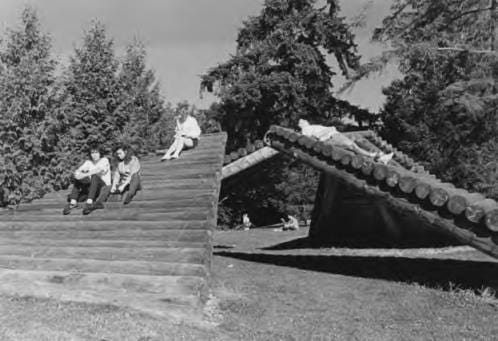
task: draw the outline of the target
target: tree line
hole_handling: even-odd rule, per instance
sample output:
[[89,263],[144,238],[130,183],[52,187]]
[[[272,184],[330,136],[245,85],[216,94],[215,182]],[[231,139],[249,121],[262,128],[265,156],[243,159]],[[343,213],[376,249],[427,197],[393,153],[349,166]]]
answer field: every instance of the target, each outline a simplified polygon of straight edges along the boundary
[[32,8],[27,7],[23,10],[18,27],[7,29],[0,46],[0,205],[15,204],[37,198],[50,191],[66,188],[69,184],[70,172],[82,159],[89,144],[99,143],[109,153],[117,143],[126,143],[139,153],[170,143],[174,129],[174,118],[180,110],[196,111],[189,103],[181,103],[175,106],[165,102],[160,93],[160,88],[153,71],[146,67],[146,49],[138,39],[132,40],[127,46],[123,56],[116,56],[113,40],[108,36],[104,25],[96,20],[91,24],[71,54],[67,65],[59,64],[51,52],[52,44],[49,34],[42,31],[36,11]]

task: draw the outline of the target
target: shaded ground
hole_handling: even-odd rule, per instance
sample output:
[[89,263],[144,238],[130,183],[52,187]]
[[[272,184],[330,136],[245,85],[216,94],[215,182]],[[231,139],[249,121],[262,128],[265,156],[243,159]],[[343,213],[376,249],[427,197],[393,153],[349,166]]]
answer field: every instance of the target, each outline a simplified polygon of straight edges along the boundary
[[[215,235],[215,268],[217,284],[220,291],[234,294],[233,298],[227,297],[220,304],[225,320],[219,328],[229,331],[234,339],[245,340],[494,340],[498,334],[498,328],[493,322],[498,316],[498,305],[490,286],[497,284],[498,262],[467,247],[439,249],[395,250],[307,249],[302,239],[308,231],[290,232],[275,232],[269,230],[234,232],[220,232]],[[474,290],[463,290],[459,288],[470,288]]]
[[497,282],[497,262],[466,247],[439,249],[400,250],[366,249],[308,249],[303,238],[308,231],[288,232],[275,232],[271,230],[215,232],[215,254],[213,262],[213,299],[209,301],[205,311],[207,321],[218,323],[212,327],[177,324],[124,309],[108,306],[57,303],[53,301],[0,297],[0,341],[44,340],[130,340],[139,341],[178,340],[494,340],[498,334],[498,303],[493,292]]

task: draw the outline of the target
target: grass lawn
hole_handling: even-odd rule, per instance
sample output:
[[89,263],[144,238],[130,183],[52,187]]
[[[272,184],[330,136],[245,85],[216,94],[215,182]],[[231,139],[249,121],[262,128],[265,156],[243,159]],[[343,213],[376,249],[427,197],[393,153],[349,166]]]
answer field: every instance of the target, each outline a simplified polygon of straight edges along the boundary
[[213,296],[205,308],[206,319],[217,324],[209,327],[187,323],[177,324],[121,308],[109,306],[63,303],[47,300],[0,297],[0,340],[99,340],[132,340],[137,341],[184,340],[494,340],[498,334],[498,302],[493,291],[498,289],[498,263],[490,258],[465,247],[430,250],[318,249],[308,248],[301,239],[308,231],[286,232],[275,232],[271,230],[215,232],[215,254],[213,262]]

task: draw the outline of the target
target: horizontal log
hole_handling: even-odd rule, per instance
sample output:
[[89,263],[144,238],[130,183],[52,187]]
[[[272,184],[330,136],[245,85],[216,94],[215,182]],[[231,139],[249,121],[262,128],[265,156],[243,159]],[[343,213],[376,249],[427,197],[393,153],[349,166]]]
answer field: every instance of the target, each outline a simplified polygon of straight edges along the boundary
[[482,221],[487,213],[492,211],[498,208],[498,204],[494,200],[490,199],[484,199],[468,206],[465,211],[465,215],[468,220],[474,223],[478,223]]
[[398,186],[401,176],[400,171],[392,167],[389,167],[387,170],[385,181],[388,186],[392,188],[396,188]]
[[356,170],[361,170],[362,164],[363,166],[364,158],[361,156],[356,154],[352,156],[351,163],[351,167]]
[[186,230],[197,229],[208,229],[212,226],[205,220],[191,220],[187,221],[183,220],[153,221],[124,221],[120,220],[94,221],[90,222],[86,221],[70,221],[59,219],[60,220],[38,221],[0,221],[0,234],[4,231],[55,230],[74,230],[97,231],[130,229],[139,230],[149,230],[182,229]]
[[[186,308],[179,309],[178,307],[197,307],[200,303],[199,292],[206,293],[207,286],[201,281],[197,283],[177,276],[144,276],[140,278],[136,275],[124,275],[120,278],[106,274],[87,274],[83,275],[52,271],[48,273],[6,270],[0,273],[0,294],[55,299],[61,301],[81,302],[96,304],[110,304],[117,306],[129,307],[135,310],[154,316],[180,322],[179,316],[185,319],[195,319],[196,314],[194,310],[182,313]],[[60,281],[69,283],[63,286]]]
[[361,171],[364,176],[370,177],[372,173],[374,168],[374,164],[373,160],[368,159],[364,159],[364,161],[361,168]]
[[277,155],[279,152],[270,147],[263,147],[255,152],[244,157],[222,168],[222,179],[225,179],[242,171],[257,164],[273,157]]
[[0,238],[27,240],[37,240],[42,239],[63,240],[72,239],[77,240],[81,239],[120,240],[151,241],[164,240],[180,242],[190,242],[203,243],[209,241],[209,232],[205,230],[187,230],[183,229],[175,230],[148,230],[126,229],[121,230],[103,231],[84,231],[80,230],[62,231],[39,231],[35,230],[29,231],[2,231]]
[[415,176],[411,175],[404,175],[399,179],[398,186],[402,192],[406,194],[410,194],[415,190],[417,183],[417,179]]
[[248,153],[246,149],[244,148],[240,148],[236,150],[238,151],[237,152],[239,156],[239,157],[243,157],[247,155]]
[[116,248],[110,247],[92,247],[94,248],[82,247],[38,246],[23,246],[23,247],[3,245],[0,249],[0,255],[4,255],[19,256],[37,258],[60,258],[83,259],[108,260],[147,261],[181,263],[204,264],[208,257],[208,250],[204,248],[167,248],[163,247],[129,248],[120,247]]
[[496,209],[491,210],[485,213],[485,224],[488,229],[493,232],[498,232],[498,208]]
[[374,179],[380,182],[381,182],[385,181],[388,172],[388,168],[386,165],[380,164],[374,164],[373,168],[373,172],[372,172]]
[[106,292],[110,291],[127,292],[129,296],[137,293],[160,294],[165,295],[170,294],[186,293],[187,290],[193,292],[206,284],[204,279],[196,276],[159,276],[137,275],[94,273],[77,273],[58,271],[38,271],[16,270],[8,270],[0,269],[0,291],[3,293],[17,293],[17,286],[23,287],[27,283],[31,283],[27,287],[38,286],[40,291],[43,291],[41,287],[57,284],[61,290],[71,288],[74,294],[80,293],[80,295],[93,291],[99,291]]
[[1,221],[52,221],[58,219],[62,219],[69,221],[78,221],[115,220],[152,221],[179,220],[193,220],[208,219],[212,218],[210,213],[208,211],[197,213],[196,212],[187,214],[183,213],[149,213],[136,210],[132,211],[125,209],[121,210],[106,211],[104,210],[97,210],[88,215],[74,214],[63,216],[61,213],[57,214],[17,214],[3,215]]
[[246,149],[248,153],[252,153],[255,152],[256,148],[255,148],[254,144],[250,144],[246,146]]
[[0,255],[0,268],[35,271],[65,271],[73,273],[104,273],[127,274],[155,276],[193,276],[204,277],[208,276],[206,267],[201,264],[179,263],[157,262],[148,260],[146,261],[133,260],[129,261],[123,260],[115,260],[109,261],[105,260],[83,259],[53,258],[37,258],[7,255]]

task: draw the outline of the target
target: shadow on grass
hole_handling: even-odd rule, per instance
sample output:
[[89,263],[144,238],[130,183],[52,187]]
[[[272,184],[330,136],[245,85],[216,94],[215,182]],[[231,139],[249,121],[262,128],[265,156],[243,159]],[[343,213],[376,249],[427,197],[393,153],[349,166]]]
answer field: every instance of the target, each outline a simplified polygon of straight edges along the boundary
[[451,260],[396,257],[377,257],[321,255],[279,255],[259,253],[251,253],[219,251],[215,255],[249,261],[323,272],[327,273],[367,278],[382,279],[396,282],[417,283],[428,287],[445,290],[450,290],[456,288],[473,290],[476,292],[487,287],[494,289],[496,298],[498,295],[498,263],[469,261]]
[[450,239],[438,241],[423,239],[416,240],[412,239],[406,240],[370,239],[351,238],[339,239],[329,242],[318,242],[313,240],[308,237],[303,237],[262,248],[262,250],[282,250],[303,249],[328,247],[369,248],[411,248],[434,247],[441,247],[461,245],[461,244]]

